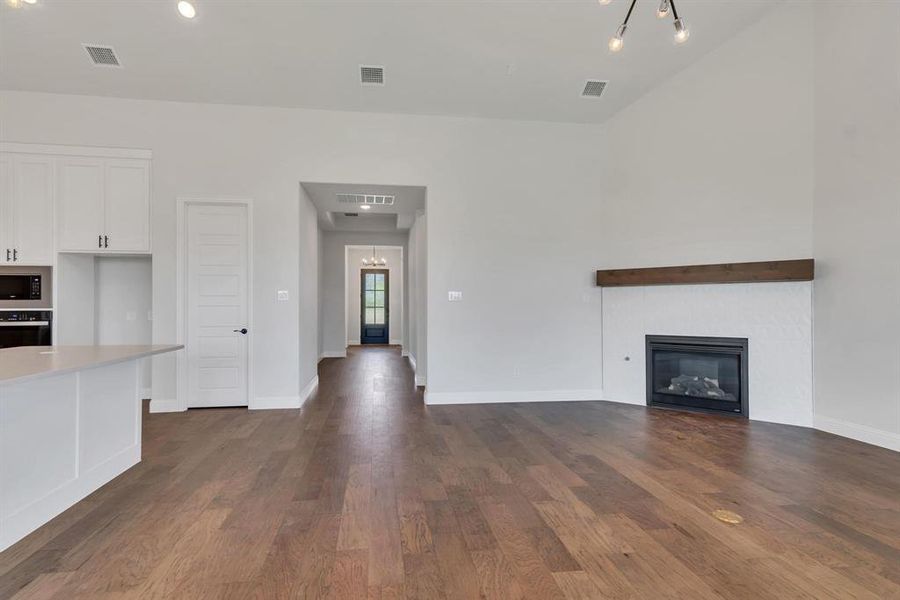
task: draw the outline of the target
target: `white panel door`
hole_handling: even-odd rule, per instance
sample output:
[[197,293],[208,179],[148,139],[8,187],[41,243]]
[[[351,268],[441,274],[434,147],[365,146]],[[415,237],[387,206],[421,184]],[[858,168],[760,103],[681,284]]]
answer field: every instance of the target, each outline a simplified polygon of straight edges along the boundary
[[106,163],[105,194],[105,228],[103,234],[109,238],[104,240],[104,249],[119,252],[146,252],[150,250],[149,177],[149,162],[145,160],[109,159]]
[[12,184],[12,158],[10,154],[0,154],[0,264],[6,264],[12,260],[12,243],[10,238],[9,225],[9,205],[11,204],[13,191]]
[[9,208],[9,234],[14,251],[14,264],[35,265],[52,265],[53,259],[53,182],[54,160],[49,157],[30,155],[15,155],[13,164],[14,190]]
[[103,223],[104,161],[98,158],[61,157],[58,164],[59,180],[57,204],[58,239],[60,251],[97,251],[102,248]]
[[248,381],[249,247],[247,207],[242,205],[221,205],[189,204],[186,213],[186,243],[187,261],[186,276],[187,320],[186,352],[188,363],[188,407],[229,406],[247,406],[249,398]]

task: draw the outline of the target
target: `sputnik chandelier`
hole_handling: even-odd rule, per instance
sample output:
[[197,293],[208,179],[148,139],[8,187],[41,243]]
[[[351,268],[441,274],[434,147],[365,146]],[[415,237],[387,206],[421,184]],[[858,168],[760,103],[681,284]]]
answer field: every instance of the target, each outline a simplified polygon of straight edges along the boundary
[[[657,10],[657,17],[661,19],[665,18],[671,13],[674,20],[674,26],[675,30],[674,39],[676,43],[681,44],[688,40],[690,33],[683,19],[679,17],[674,0],[661,0],[660,4]],[[629,8],[623,22],[614,35],[610,40],[608,45],[611,52],[619,52],[622,48],[624,44],[624,35],[637,0],[631,0]],[[601,5],[606,5],[610,4],[612,0],[598,0]]]

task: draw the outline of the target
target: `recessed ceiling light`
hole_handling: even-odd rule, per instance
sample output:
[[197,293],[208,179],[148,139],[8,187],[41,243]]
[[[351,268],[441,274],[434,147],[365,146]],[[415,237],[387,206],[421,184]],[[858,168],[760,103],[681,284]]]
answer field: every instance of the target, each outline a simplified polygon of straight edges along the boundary
[[372,206],[363,204],[364,205],[360,205],[360,209],[366,211],[371,210],[371,207]]
[[37,3],[37,0],[24,0],[25,3],[34,5],[35,4]]
[[177,4],[177,8],[179,13],[184,17],[188,19],[193,19],[196,15],[196,10],[192,3],[187,0],[180,0]]

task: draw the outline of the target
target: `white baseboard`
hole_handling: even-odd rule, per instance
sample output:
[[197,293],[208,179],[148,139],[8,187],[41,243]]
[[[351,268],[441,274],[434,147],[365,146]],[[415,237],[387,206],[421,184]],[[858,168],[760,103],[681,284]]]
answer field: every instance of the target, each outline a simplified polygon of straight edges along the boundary
[[360,340],[358,339],[352,339],[348,341],[348,346],[356,346],[361,345]]
[[319,355],[319,360],[326,358],[346,358],[346,350],[342,350],[340,351],[324,351]]
[[300,399],[301,405],[306,402],[309,398],[315,391],[319,384],[319,379],[318,374],[311,379],[303,389],[300,394]]
[[813,422],[814,428],[848,438],[900,452],[900,434],[893,433],[850,422],[823,416],[814,416]]
[[136,444],[121,451],[102,463],[70,480],[51,491],[44,496],[12,514],[0,519],[0,552],[47,522],[139,462],[141,457],[141,445]]
[[408,357],[409,355],[409,353],[405,348],[401,347],[401,357]]
[[560,390],[514,391],[457,392],[430,392],[426,390],[425,395],[425,403],[430,405],[449,404],[478,404],[501,403],[550,402],[579,401],[597,401],[602,400],[603,396],[602,390]]
[[408,352],[407,357],[409,361],[413,370],[414,371],[415,371],[417,365],[415,356]]
[[299,396],[272,396],[270,397],[257,397],[249,404],[248,409],[253,410],[293,409],[301,408],[302,403]]
[[390,339],[389,342],[390,345],[402,345],[402,340],[398,339]]
[[142,387],[140,390],[140,398],[143,400],[150,399],[152,395],[152,392],[150,387]]
[[181,406],[176,399],[151,399],[149,410],[150,413],[161,413],[182,412],[186,410],[186,407]]
[[417,387],[421,387],[426,385],[426,380],[425,376],[420,375],[416,373],[414,380],[415,384]]

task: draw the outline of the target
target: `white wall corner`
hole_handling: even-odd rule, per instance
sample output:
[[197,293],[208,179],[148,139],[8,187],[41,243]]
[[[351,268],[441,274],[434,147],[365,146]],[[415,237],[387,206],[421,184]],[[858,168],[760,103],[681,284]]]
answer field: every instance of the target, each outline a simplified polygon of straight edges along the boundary
[[451,404],[480,404],[503,403],[554,402],[583,401],[599,401],[603,399],[603,391],[599,390],[548,390],[526,391],[494,391],[470,392],[425,392],[425,403],[430,405]]
[[152,392],[150,387],[142,387],[140,390],[140,398],[143,400],[150,399],[152,395]]
[[814,428],[823,431],[845,437],[891,450],[900,452],[900,434],[893,433],[846,421],[823,416],[815,415],[813,421]]
[[162,413],[183,412],[187,410],[187,408],[179,403],[177,399],[151,399],[149,410],[150,413]]
[[426,385],[426,378],[417,374],[416,375],[414,379],[415,385],[418,387],[422,387]]
[[301,408],[308,399],[315,391],[318,386],[319,379],[317,374],[303,388],[298,396],[286,396],[258,397],[253,400],[248,408],[252,410],[291,409],[296,409]]

